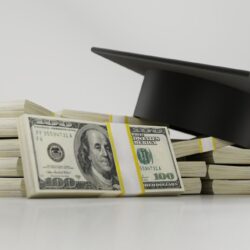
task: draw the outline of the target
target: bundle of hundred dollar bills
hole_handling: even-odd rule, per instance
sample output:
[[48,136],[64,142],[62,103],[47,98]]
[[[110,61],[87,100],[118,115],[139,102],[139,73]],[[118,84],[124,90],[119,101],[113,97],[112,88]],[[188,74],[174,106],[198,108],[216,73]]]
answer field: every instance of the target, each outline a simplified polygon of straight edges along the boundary
[[207,177],[207,166],[204,160],[191,160],[186,157],[206,152],[214,152],[231,144],[212,137],[200,138],[192,137],[186,140],[173,138],[170,142],[169,131],[165,125],[150,123],[134,117],[117,116],[73,110],[64,110],[58,113],[54,113],[45,108],[32,102],[26,100],[13,102],[0,103],[0,196],[57,197],[117,196],[195,194],[201,194],[201,178]]
[[184,191],[180,175],[168,135],[166,127],[121,124],[115,123],[101,123],[87,122],[68,119],[27,115],[25,115],[19,118],[18,127],[26,188],[27,197],[61,197],[84,196],[155,195],[178,194]]

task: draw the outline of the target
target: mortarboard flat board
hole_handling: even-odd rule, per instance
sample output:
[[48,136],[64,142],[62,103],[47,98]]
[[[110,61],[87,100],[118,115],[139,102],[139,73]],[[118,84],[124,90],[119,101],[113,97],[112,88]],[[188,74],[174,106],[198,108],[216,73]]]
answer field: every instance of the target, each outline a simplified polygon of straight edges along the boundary
[[92,52],[145,76],[133,116],[157,122],[167,123],[170,127],[192,133],[208,136],[212,136],[229,141],[235,144],[243,147],[250,148],[250,84],[249,71],[228,68],[161,58],[99,48],[92,48]]

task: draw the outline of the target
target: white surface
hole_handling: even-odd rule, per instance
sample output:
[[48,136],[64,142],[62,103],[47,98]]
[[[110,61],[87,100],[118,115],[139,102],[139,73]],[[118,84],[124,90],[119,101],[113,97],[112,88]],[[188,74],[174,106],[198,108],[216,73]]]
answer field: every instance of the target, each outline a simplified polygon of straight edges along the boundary
[[26,0],[0,0],[0,81],[1,87],[0,100],[7,100],[28,98],[56,110],[68,108],[125,115],[131,115],[134,110],[143,77],[90,52],[92,46],[142,53],[163,57],[249,70],[250,66],[250,32],[248,32],[250,25],[250,2],[246,0],[233,1],[229,0],[215,0],[203,1],[197,0],[181,1],[159,0],[150,1],[140,0],[128,0],[124,1],[110,0],[105,1],[95,0],[42,0],[38,1]]
[[80,249],[124,250],[131,249],[142,250],[162,249],[209,250],[213,249],[222,250],[249,249],[250,201],[249,196],[183,196],[179,197],[143,198],[108,198],[78,199],[51,199],[29,200],[18,198],[0,198],[0,241],[1,249],[12,250],[29,250],[33,249],[40,250],[61,249],[59,250]]

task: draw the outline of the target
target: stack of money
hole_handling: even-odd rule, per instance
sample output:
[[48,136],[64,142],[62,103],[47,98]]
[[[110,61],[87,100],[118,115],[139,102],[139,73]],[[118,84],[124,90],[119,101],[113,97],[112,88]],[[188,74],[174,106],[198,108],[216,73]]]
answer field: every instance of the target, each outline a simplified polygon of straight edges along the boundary
[[200,194],[201,192],[201,178],[205,176],[206,176],[207,169],[206,167],[206,163],[202,161],[178,161],[177,163],[179,167],[181,175],[184,185],[185,189],[185,193],[183,194]]
[[195,138],[186,140],[182,139],[177,140],[173,138],[172,140],[175,153],[185,188],[185,194],[200,194],[202,189],[201,179],[207,175],[207,170],[206,163],[202,158],[200,161],[196,161],[188,160],[188,156],[200,154],[206,152],[213,152],[215,149],[222,148],[230,144],[228,142],[211,137],[204,138]]
[[25,194],[23,175],[21,159],[19,142],[17,128],[17,121],[18,117],[25,113],[29,114],[52,115],[54,114],[41,106],[27,100],[22,100],[24,101],[4,102],[0,103],[0,197],[11,196],[15,197],[24,196]]
[[197,160],[205,160],[207,164],[208,170],[206,178],[202,182],[202,193],[207,194],[250,194],[250,150],[246,149],[238,148],[234,146],[227,146],[211,152],[210,152],[193,157]]
[[31,198],[36,197],[75,197],[98,196],[109,196],[160,195],[173,195],[182,193],[184,188],[172,147],[167,128],[163,126],[156,126],[134,125],[122,123],[101,123],[52,117],[25,115],[18,119],[18,129],[27,197]]
[[[201,194],[201,177],[205,177],[207,170],[206,165],[204,161],[188,161],[184,159],[184,157],[213,150],[224,147],[231,144],[229,143],[212,137],[202,138],[196,138],[193,136],[181,133],[180,132],[180,136],[171,138],[176,158],[178,159],[178,164],[185,188],[185,192],[183,194]],[[100,122],[115,122],[119,123],[140,124],[145,124],[150,125],[150,123],[144,120],[139,119],[134,117],[124,116],[110,115],[98,113],[92,113],[83,111],[73,110],[69,110],[65,109],[57,113],[58,116],[66,118],[78,119],[82,120]]]
[[[24,196],[26,193],[28,197],[68,197],[138,195],[201,194],[201,178],[208,177],[206,164],[206,160],[214,153],[226,148],[231,148],[229,143],[212,137],[202,138],[193,138],[186,140],[173,138],[171,143],[168,129],[160,124],[155,125],[134,117],[110,115],[70,110],[64,110],[56,114],[40,106],[29,101],[22,101],[0,104],[0,196]],[[212,182],[206,178],[206,190],[211,189]],[[199,159],[191,160],[187,158],[193,155],[202,157]],[[130,166],[135,170],[126,171]],[[96,167],[91,166],[94,161]],[[101,168],[106,169],[100,172]]]
[[[0,105],[0,111],[1,109],[5,112],[0,113],[2,120],[2,125],[0,128],[0,133],[2,138],[0,141],[0,195],[5,196],[25,196],[24,180],[23,177],[24,175],[19,143],[17,128],[17,117],[23,114],[38,114],[51,116],[55,114],[29,101],[19,101],[21,102],[4,103]],[[126,124],[127,123],[140,125],[145,124],[149,125],[149,123],[133,117],[114,116],[101,114],[90,113],[86,113],[87,115],[79,118],[86,121],[100,121]],[[150,168],[151,173],[158,182],[162,182],[162,179],[172,178],[173,173],[164,171],[164,173],[157,171],[157,167],[150,162],[150,166],[145,165],[145,158],[150,159],[152,156],[150,149],[146,147],[146,150],[142,150],[140,154],[143,165],[141,167],[147,174]],[[190,165],[184,163],[181,166],[183,175],[187,177],[189,176],[196,177],[201,174],[203,166],[197,163]],[[184,180],[185,190],[184,194],[197,193],[197,178],[187,178]],[[24,150],[23,155],[32,154],[33,151],[30,147],[27,153],[28,145]],[[181,178],[178,177],[178,168],[174,174],[176,180],[181,183]],[[167,154],[162,154],[155,157],[158,161],[162,161],[162,156]],[[180,193],[182,186],[180,186],[178,192],[172,189],[175,192],[166,192],[169,193]],[[53,143],[51,151],[58,150]],[[23,142],[27,136],[25,134],[22,140]],[[161,195],[159,188],[155,190]],[[150,126],[151,131],[156,127]],[[70,116],[75,119],[80,117]],[[165,131],[168,137],[168,130]],[[35,138],[39,138],[38,133]],[[173,185],[173,181],[170,181],[171,185]],[[40,140],[44,140],[43,139],[40,135]],[[168,177],[164,176],[167,172]],[[145,129],[142,125],[140,128]],[[40,150],[35,153],[39,154]],[[173,163],[176,159],[172,159]],[[151,194],[148,190],[147,194]],[[30,190],[30,185],[27,189]],[[137,135],[136,138],[140,138]],[[29,173],[32,170],[28,170]],[[26,163],[25,165],[30,165]],[[25,180],[25,182],[30,182]]]

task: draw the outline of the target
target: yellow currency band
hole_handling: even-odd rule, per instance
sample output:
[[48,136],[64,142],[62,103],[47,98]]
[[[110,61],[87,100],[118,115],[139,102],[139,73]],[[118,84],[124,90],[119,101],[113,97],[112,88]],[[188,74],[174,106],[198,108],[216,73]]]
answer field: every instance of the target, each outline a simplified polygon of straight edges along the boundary
[[212,139],[213,150],[216,150],[216,140],[213,136],[211,139]]
[[199,151],[202,152],[203,152],[202,139],[198,139],[198,143]]
[[128,137],[131,149],[134,160],[135,165],[137,173],[138,179],[140,186],[141,190],[141,194],[144,194],[145,192],[143,181],[141,173],[141,170],[136,153],[136,151],[134,145],[132,136],[130,130],[129,124],[126,123],[125,125],[127,130]]
[[114,157],[115,165],[118,177],[121,190],[121,194],[119,195],[123,196],[125,193],[124,183],[123,180],[120,167],[118,159],[116,150],[114,141],[112,132],[111,128],[110,123],[106,123],[108,133],[111,145],[112,151]]
[[[204,140],[204,138],[200,138],[199,140],[198,138],[198,144],[199,150],[201,153],[204,152],[203,143],[202,145],[202,140]],[[213,137],[209,138],[211,139],[211,142],[213,150],[217,149],[216,148],[216,139]]]
[[113,116],[111,115],[109,115],[109,122],[113,122]]
[[124,121],[127,125],[129,122],[129,120],[128,116],[126,116],[124,117]]

